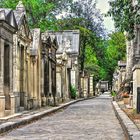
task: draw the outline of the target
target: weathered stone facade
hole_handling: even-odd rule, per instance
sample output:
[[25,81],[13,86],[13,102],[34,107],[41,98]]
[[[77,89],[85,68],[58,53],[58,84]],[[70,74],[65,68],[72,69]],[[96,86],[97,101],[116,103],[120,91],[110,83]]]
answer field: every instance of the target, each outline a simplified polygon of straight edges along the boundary
[[130,80],[131,78],[132,80],[132,69],[134,65],[134,45],[133,40],[130,41],[126,40],[126,51],[127,55],[125,56],[127,56],[126,69],[126,79]]
[[63,31],[57,32],[47,31],[42,34],[39,28],[34,29],[30,30],[27,21],[25,7],[20,1],[15,10],[4,9],[0,9],[0,73],[0,117],[2,117],[26,110],[34,109],[39,108],[42,106],[51,105],[55,105],[61,102],[70,100],[71,96],[70,90],[72,85],[76,90],[78,98],[79,96],[79,69],[78,65],[79,49],[79,31]]
[[140,100],[139,98],[138,100],[138,89],[140,86],[140,77],[139,79],[140,73],[140,65],[139,67],[140,63],[140,25],[136,25],[138,26],[135,26],[135,32],[134,47],[133,45],[134,49],[134,66],[132,70],[133,70],[133,107],[136,111],[138,110],[138,106],[139,106],[137,102],[139,100]]
[[17,25],[13,11],[11,10],[0,9],[0,117],[4,117],[2,116],[13,114],[15,111],[15,100],[14,89],[13,68],[13,63],[14,59],[13,52],[14,49],[13,38],[14,35],[17,30]]
[[[48,31],[49,34],[56,35],[57,40],[58,44],[58,49],[56,53],[57,63],[56,79],[58,80],[57,83],[57,93],[56,91],[57,96],[61,98],[61,100],[69,100],[71,96],[70,91],[70,87],[73,86],[77,91],[77,97],[79,97],[79,68],[78,64],[79,50],[79,31],[77,30],[71,30],[67,31],[68,30],[64,31],[55,32],[51,31]],[[62,86],[60,84],[61,82]]]
[[87,73],[84,71],[81,76],[80,79],[80,93],[81,95],[79,96],[86,98],[87,97],[91,97],[95,95],[93,79],[93,75],[91,75]]
[[121,88],[124,83],[125,85],[126,73],[126,62],[124,61],[118,61],[118,66],[113,75],[113,83],[112,90],[117,92],[117,94],[120,90],[121,92]]

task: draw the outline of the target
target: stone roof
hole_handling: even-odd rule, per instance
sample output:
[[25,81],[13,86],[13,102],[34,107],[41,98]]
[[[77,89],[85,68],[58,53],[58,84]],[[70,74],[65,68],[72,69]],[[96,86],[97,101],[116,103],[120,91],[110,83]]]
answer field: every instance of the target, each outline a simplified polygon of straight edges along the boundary
[[26,11],[24,6],[22,2],[23,1],[19,1],[18,5],[16,6],[16,10],[14,10],[14,12],[16,20],[18,26],[20,26],[22,23],[23,18],[26,16]]
[[61,54],[65,51],[69,54],[74,54],[79,55],[79,37],[80,35],[79,30],[67,30],[63,31],[56,32],[50,31],[47,32],[50,34],[55,34],[57,39],[58,45],[58,47],[57,54]]
[[13,10],[10,9],[0,8],[0,21],[4,21],[10,25],[15,28],[17,28],[17,25],[15,17]]
[[25,15],[26,14],[22,13],[19,11],[14,10],[14,12],[16,20],[17,25],[20,26],[22,23],[22,21]]

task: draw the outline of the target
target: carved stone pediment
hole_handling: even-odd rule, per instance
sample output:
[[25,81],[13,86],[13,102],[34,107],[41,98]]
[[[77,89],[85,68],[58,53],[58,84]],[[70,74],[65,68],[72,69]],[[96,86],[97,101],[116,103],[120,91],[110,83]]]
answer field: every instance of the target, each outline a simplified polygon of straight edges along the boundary
[[25,39],[31,39],[32,37],[31,33],[29,29],[28,24],[25,18],[26,17],[23,17],[21,25],[18,27],[18,35]]

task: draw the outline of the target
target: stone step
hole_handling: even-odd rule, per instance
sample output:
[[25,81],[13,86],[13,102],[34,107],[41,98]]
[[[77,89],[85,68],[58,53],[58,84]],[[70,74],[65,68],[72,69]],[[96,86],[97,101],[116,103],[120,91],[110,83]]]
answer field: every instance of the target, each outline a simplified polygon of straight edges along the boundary
[[24,111],[24,107],[20,107],[20,112],[23,112]]
[[11,110],[5,110],[5,116],[7,116],[11,115]]

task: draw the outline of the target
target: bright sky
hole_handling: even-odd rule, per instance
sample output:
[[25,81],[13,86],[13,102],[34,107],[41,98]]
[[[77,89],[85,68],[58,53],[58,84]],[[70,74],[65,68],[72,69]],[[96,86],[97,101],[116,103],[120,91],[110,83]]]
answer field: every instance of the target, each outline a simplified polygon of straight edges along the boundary
[[[101,13],[103,13],[103,14],[107,13],[107,12],[109,8],[109,4],[108,1],[110,0],[97,0],[97,8],[100,9]],[[109,31],[114,31],[115,30],[114,27],[114,23],[112,19],[110,18],[112,17],[104,17],[104,22],[105,28]]]

